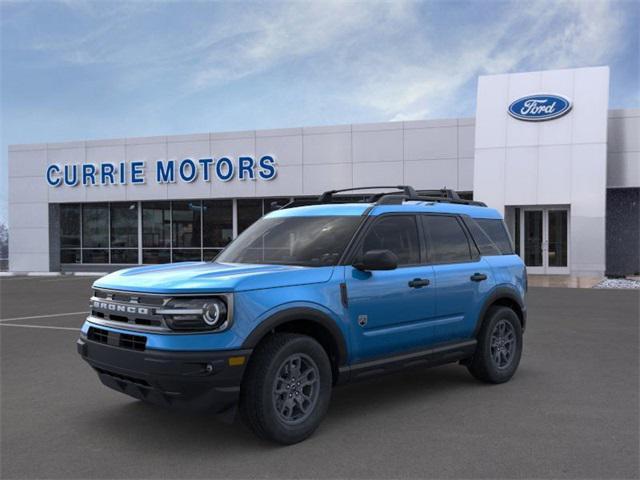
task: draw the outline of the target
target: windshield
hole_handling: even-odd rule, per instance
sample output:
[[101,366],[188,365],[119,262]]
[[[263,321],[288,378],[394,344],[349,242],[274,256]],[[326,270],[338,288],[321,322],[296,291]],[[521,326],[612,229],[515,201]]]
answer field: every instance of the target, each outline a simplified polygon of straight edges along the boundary
[[361,216],[314,216],[312,217],[280,217],[260,219],[244,232],[217,257],[215,261],[224,263],[275,264],[309,266],[332,266],[337,263],[361,220]]

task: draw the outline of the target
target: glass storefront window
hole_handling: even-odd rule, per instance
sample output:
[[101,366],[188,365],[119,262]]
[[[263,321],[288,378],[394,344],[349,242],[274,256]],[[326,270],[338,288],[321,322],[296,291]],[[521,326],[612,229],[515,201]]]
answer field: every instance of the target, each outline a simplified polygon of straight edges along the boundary
[[238,234],[243,232],[263,215],[263,210],[262,199],[237,199],[238,230]]
[[178,202],[172,202],[172,222],[173,240],[172,247],[174,250],[178,248],[201,248],[201,217],[202,203],[199,201],[180,201]]
[[81,253],[80,249],[81,243],[81,207],[77,204],[64,204],[60,206],[60,259],[61,263],[81,263]]
[[223,249],[209,249],[205,248],[204,250],[203,248],[203,261],[213,261],[219,254]]
[[265,215],[270,212],[277,210],[290,202],[292,198],[286,197],[279,198],[268,198],[264,199],[264,213]]
[[[60,263],[70,263],[153,264],[186,261],[211,261],[233,240],[233,199],[208,199],[202,200],[96,203],[60,205]],[[243,231],[267,213],[289,203],[289,197],[237,199],[237,219],[238,233]],[[141,259],[138,251],[142,246]],[[140,218],[142,223],[141,232],[139,226]]]
[[172,249],[172,262],[195,261],[201,261],[202,259],[201,255],[202,253],[200,249]]
[[82,263],[88,264],[93,263],[102,264],[109,263],[109,251],[106,249],[83,249],[82,256]]
[[170,248],[171,238],[171,211],[170,202],[146,202],[142,204],[142,239],[143,247],[162,248]]
[[144,249],[142,263],[147,264],[153,264],[170,263],[170,249]]
[[138,252],[137,248],[135,249],[111,249],[111,263],[116,264],[138,264]]
[[111,221],[111,248],[138,248],[138,216],[137,203],[114,203],[110,205],[111,211],[110,219]]
[[82,211],[82,248],[108,248],[109,244],[109,215],[108,204],[84,204]]
[[81,253],[80,249],[61,249],[60,254],[60,263],[81,263]]
[[205,200],[203,203],[203,245],[205,248],[210,247],[224,247],[232,240],[233,234],[233,213],[232,200]]
[[80,205],[74,204],[64,204],[60,206],[60,244],[61,248],[67,248],[80,247],[80,228],[81,224],[80,219]]

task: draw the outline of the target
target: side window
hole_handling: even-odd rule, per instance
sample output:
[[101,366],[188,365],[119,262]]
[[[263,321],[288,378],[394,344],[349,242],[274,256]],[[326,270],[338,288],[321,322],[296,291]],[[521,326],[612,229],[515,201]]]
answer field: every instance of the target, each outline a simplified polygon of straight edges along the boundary
[[512,254],[513,250],[512,243],[503,221],[498,219],[474,219],[477,223],[487,235],[499,250],[501,254]]
[[502,253],[499,248],[484,229],[477,223],[476,219],[470,218],[466,218],[465,221],[474,240],[479,250],[482,255],[501,255]]
[[416,221],[415,217],[411,215],[400,215],[396,216],[384,216],[376,220],[364,237],[359,253],[361,255],[366,252],[372,250],[386,249],[395,253],[398,258],[398,265],[408,265],[420,263],[420,247]]
[[472,258],[469,242],[465,233],[460,223],[456,217],[450,216],[423,215],[422,218],[426,237],[426,241],[430,254],[430,261],[433,263],[452,263],[470,261]]

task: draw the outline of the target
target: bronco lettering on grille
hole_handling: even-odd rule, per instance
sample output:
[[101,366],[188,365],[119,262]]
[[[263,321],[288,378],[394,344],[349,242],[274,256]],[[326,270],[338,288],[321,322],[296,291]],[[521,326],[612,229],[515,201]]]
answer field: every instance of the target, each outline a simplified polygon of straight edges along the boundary
[[114,312],[118,312],[134,314],[147,315],[150,313],[149,308],[132,306],[101,301],[93,301],[93,307],[97,309],[113,311]]

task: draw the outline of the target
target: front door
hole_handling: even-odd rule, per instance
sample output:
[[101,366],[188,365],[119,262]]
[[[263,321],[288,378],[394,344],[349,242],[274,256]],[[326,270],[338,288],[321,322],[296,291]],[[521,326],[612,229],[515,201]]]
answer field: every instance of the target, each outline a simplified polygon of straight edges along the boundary
[[356,362],[376,357],[389,355],[432,343],[434,331],[431,321],[435,314],[436,295],[433,267],[424,263],[421,251],[416,217],[412,215],[384,215],[375,219],[359,245],[356,257],[367,251],[382,249],[391,250],[398,258],[398,268],[393,270],[364,272],[349,266],[345,267],[345,281],[348,293],[348,310],[352,335],[352,360]]
[[569,218],[568,209],[559,207],[529,207],[520,209],[519,220],[520,239],[516,239],[519,243],[519,252],[530,274],[569,274],[569,251],[568,246]]

